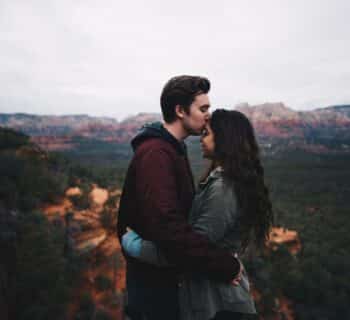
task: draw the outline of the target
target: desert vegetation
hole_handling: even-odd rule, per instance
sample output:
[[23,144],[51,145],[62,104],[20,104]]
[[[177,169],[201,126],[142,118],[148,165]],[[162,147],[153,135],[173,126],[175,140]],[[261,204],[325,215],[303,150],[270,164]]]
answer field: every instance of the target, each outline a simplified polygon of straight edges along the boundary
[[[117,218],[117,210],[123,178],[132,152],[128,145],[90,143],[61,153],[51,153],[44,151],[30,141],[29,137],[9,129],[0,129],[0,241],[3,254],[1,260],[1,308],[4,312],[4,319],[121,319],[124,283],[124,263],[114,231]],[[350,173],[348,166],[350,155],[346,152],[326,153],[313,150],[284,149],[276,147],[281,152],[273,153],[269,147],[263,154],[266,179],[270,190],[274,208],[276,230],[289,230],[283,241],[278,241],[264,252],[256,252],[253,247],[244,260],[252,280],[253,291],[260,314],[265,319],[346,319],[350,317],[349,311],[346,307],[350,297],[350,241],[348,211],[350,204]],[[188,141],[191,162],[197,181],[205,164],[201,158],[196,138]],[[100,195],[103,201],[95,201],[94,195]]]

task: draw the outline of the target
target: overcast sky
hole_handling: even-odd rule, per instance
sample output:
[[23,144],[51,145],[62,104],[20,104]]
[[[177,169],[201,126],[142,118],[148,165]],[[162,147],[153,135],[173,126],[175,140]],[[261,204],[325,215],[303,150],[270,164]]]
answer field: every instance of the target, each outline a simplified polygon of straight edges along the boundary
[[121,118],[141,112],[159,112],[159,97],[162,86],[172,76],[182,74],[205,75],[211,80],[212,86],[210,97],[213,106],[230,108],[241,102],[247,102],[251,104],[281,101],[293,109],[304,110],[350,102],[350,0],[277,0],[215,1],[209,0],[193,1],[177,0],[173,1],[159,0],[136,1],[98,0],[0,0],[0,112],[21,112],[41,114],[86,114]]

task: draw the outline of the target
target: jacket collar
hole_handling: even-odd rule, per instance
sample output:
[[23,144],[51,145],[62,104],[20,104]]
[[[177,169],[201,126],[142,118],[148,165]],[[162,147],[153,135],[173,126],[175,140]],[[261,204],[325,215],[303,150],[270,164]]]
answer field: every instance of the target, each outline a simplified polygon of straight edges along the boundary
[[220,166],[218,166],[212,170],[209,175],[209,177],[213,178],[217,178],[222,176],[223,168]]
[[146,124],[142,127],[137,135],[132,139],[131,144],[134,150],[147,139],[156,137],[164,140],[168,142],[174,146],[178,153],[182,155],[186,155],[187,151],[186,144],[182,141],[178,141],[169,131],[165,129],[161,122],[150,123]]
[[211,171],[208,176],[204,181],[199,184],[200,187],[203,187],[208,184],[209,181],[222,177],[223,168],[220,166],[218,166]]

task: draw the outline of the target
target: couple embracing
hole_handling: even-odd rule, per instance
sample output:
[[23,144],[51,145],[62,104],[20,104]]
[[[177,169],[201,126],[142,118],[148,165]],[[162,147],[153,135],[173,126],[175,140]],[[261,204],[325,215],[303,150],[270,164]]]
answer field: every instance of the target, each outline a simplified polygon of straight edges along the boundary
[[[248,277],[240,258],[250,242],[262,247],[267,237],[272,223],[272,209],[264,179],[264,173],[259,156],[259,150],[252,126],[247,118],[239,111],[218,109],[209,115],[210,104],[208,94],[211,85],[207,78],[193,76],[178,76],[169,80],[163,89],[161,99],[163,122],[146,125],[132,141],[134,155],[128,169],[120,203],[118,222],[118,234],[127,263],[127,300],[126,313],[131,320],[207,320],[242,319],[246,316],[256,317],[256,310],[250,293]],[[202,155],[211,161],[211,166],[200,182],[196,191],[184,141],[190,135],[201,135]]]

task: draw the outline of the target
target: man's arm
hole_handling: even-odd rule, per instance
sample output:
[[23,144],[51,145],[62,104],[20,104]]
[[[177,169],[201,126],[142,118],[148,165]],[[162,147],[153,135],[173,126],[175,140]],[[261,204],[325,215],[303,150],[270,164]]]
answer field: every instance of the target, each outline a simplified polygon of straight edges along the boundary
[[143,262],[155,265],[159,267],[167,267],[171,266],[159,248],[156,246],[154,242],[147,240],[143,240],[134,230],[130,230],[122,236],[122,242],[121,240],[122,247],[127,254],[127,255],[137,259]]
[[148,150],[142,157],[136,167],[137,195],[136,201],[142,205],[137,225],[131,227],[145,239],[154,241],[156,245],[160,247],[166,255],[170,262],[188,271],[197,272],[205,272],[211,277],[223,280],[231,280],[239,273],[240,265],[237,259],[232,256],[230,252],[222,249],[212,244],[207,237],[196,233],[186,220],[186,213],[180,212],[178,204],[178,194],[173,160],[172,156],[165,150],[162,149],[158,150]]

